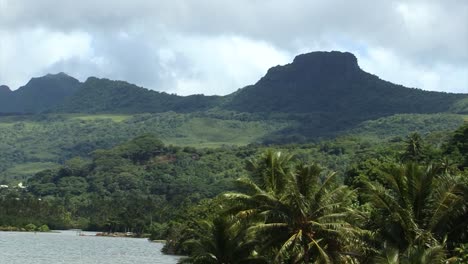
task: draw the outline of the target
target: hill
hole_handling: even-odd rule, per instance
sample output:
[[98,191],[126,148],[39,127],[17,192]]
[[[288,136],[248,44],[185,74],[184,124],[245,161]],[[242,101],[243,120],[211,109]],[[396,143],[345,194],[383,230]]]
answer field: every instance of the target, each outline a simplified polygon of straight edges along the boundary
[[[294,130],[301,123],[273,116],[265,118],[260,115],[252,114],[216,111],[203,113],[161,113],[128,115],[92,114],[58,114],[11,116],[0,117],[0,180],[19,182],[24,180],[39,171],[56,167],[71,157],[79,156],[86,158],[96,149],[109,148],[145,133],[153,133],[168,144],[179,146],[202,147],[213,148],[265,144],[283,142],[287,139],[295,143],[303,141],[304,137],[289,135],[288,131]],[[336,135],[341,136],[349,135],[371,141],[375,144],[398,137],[404,137],[412,132],[419,132],[423,134],[440,131],[444,134],[462,125],[466,116],[451,114],[407,114],[392,116],[364,122],[352,129]]]
[[245,87],[232,94],[225,96],[208,96],[200,95],[182,96],[149,90],[126,82],[90,77],[83,83],[63,73],[34,78],[26,85],[12,92],[5,86],[0,87],[0,112],[37,113],[44,111],[66,113],[150,113],[174,111],[179,112],[196,112],[216,108],[241,112],[269,113],[308,114],[327,120],[337,117],[357,122],[400,113],[421,113],[458,112],[463,113],[466,109],[467,94],[455,94],[425,91],[394,84],[380,79],[376,76],[366,72],[361,69],[355,56],[347,52],[331,51],[333,52],[314,52],[297,56],[292,63],[271,68],[256,84]]
[[49,74],[45,76],[37,78],[33,78],[25,85],[14,91],[12,91],[6,86],[0,87],[0,113],[39,113],[63,102],[68,97],[75,93],[80,87],[81,83],[76,79],[63,73],[59,73],[57,74]]
[[146,89],[126,82],[90,77],[83,83],[63,73],[32,79],[28,84],[13,92],[6,87],[0,88],[0,113],[47,113],[130,114],[176,112],[183,113],[208,112],[212,113],[221,112],[222,118],[226,118],[223,113],[232,112],[253,114],[257,120],[272,120],[283,123],[287,122],[295,124],[278,131],[269,137],[268,142],[275,143],[307,142],[318,137],[332,137],[354,128],[362,122],[396,114],[417,114],[450,113],[466,114],[468,95],[425,91],[394,84],[383,80],[361,69],[355,56],[350,53],[334,52],[314,52],[297,56],[292,63],[271,68],[256,84],[245,87],[232,94],[225,96],[207,96],[201,95],[181,96]]
[[297,56],[291,64],[271,68],[264,77],[255,84],[242,89],[230,96],[230,100],[224,107],[230,110],[253,112],[275,112],[323,115],[327,117],[322,120],[329,121],[329,126],[333,125],[334,120],[347,120],[356,123],[366,120],[401,113],[436,113],[449,111],[452,105],[464,98],[468,98],[466,94],[454,94],[424,91],[419,89],[408,88],[382,80],[376,76],[363,71],[359,66],[356,58],[352,53],[332,52],[314,52]]
[[182,96],[149,90],[123,81],[115,81],[90,77],[82,84],[80,89],[72,96],[68,98],[58,106],[52,109],[53,112],[70,113],[152,113],[173,111],[180,112],[187,112],[202,111],[211,108],[216,105],[220,98],[217,96],[206,96],[200,95]]
[[231,116],[223,118],[205,114],[181,114],[172,112],[162,113],[127,115],[113,115],[57,114],[10,116],[0,117],[0,179],[13,179],[17,181],[21,181],[39,171],[48,168],[52,168],[62,163],[67,159],[75,156],[88,157],[93,150],[100,148],[109,148],[142,134],[153,133],[169,144],[189,146],[208,147],[214,147],[238,145],[247,145],[251,143],[260,143],[270,134],[287,126],[288,124],[275,121],[241,120],[241,117]]
[[63,73],[34,78],[18,90],[12,92],[7,86],[0,86],[0,117],[0,132],[0,179],[22,180],[40,170],[56,166],[68,158],[75,156],[87,157],[96,148],[109,148],[144,133],[154,133],[168,144],[210,147],[257,144],[307,143],[326,138],[348,135],[378,139],[401,137],[415,131],[422,133],[452,130],[461,125],[466,120],[468,95],[431,92],[409,88],[387,82],[360,69],[355,56],[349,53],[333,52],[315,52],[297,56],[291,64],[271,68],[261,80],[228,96],[206,96],[202,95],[182,96],[149,90],[126,82],[90,77],[83,83]]

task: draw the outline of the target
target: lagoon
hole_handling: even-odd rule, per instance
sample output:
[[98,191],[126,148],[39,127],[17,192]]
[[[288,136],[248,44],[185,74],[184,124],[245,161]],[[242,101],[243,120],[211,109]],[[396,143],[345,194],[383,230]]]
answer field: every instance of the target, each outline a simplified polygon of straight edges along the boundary
[[161,253],[162,244],[150,242],[146,239],[128,238],[101,237],[93,236],[96,234],[89,232],[82,232],[86,236],[79,236],[76,231],[58,231],[60,232],[41,233],[19,232],[0,232],[0,264],[136,264],[176,264],[179,258],[175,256],[165,255]]

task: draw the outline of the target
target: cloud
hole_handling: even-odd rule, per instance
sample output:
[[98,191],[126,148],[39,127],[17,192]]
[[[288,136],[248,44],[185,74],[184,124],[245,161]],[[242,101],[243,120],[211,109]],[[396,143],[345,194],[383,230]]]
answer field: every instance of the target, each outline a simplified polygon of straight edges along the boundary
[[[149,88],[184,94],[191,93],[224,94],[256,81],[271,66],[287,63],[296,54],[309,51],[338,49],[354,52],[359,58],[363,68],[393,82],[433,90],[468,92],[467,68],[468,62],[468,2],[461,0],[410,0],[406,1],[336,0],[325,1],[313,0],[292,0],[287,2],[278,0],[251,0],[223,1],[209,0],[187,1],[103,0],[99,1],[45,0],[40,1],[22,0],[0,0],[0,46],[0,81],[15,87],[35,73],[50,71],[66,71],[81,78],[91,75],[127,80]],[[57,35],[80,45],[67,43],[61,47]],[[27,37],[29,33],[33,34],[30,42]],[[43,47],[50,44],[53,50]],[[40,30],[41,36],[33,35]]]
[[44,68],[58,61],[66,61],[88,57],[91,50],[91,38],[87,33],[79,32],[71,32],[67,33],[59,32],[52,32],[48,30],[39,28],[28,30],[23,30],[12,32],[0,29],[0,82],[3,81],[15,89],[24,84],[32,77],[44,75]]
[[[289,54],[277,49],[268,43],[231,35],[212,37],[193,35],[170,34],[162,36],[163,32],[159,32],[158,37],[150,38],[131,32],[121,32],[112,36],[102,35],[92,40],[93,52],[88,52],[86,58],[74,58],[67,60],[59,60],[46,69],[47,72],[63,71],[72,73],[82,80],[91,75],[101,77],[113,76],[111,78],[126,80],[155,90],[186,95],[192,94],[223,95],[230,93],[235,89],[254,83],[273,65],[288,63],[293,58],[293,54]],[[82,73],[80,69],[86,69]]]
[[426,90],[464,93],[468,92],[467,86],[468,82],[468,66],[457,66],[441,63],[435,64],[431,66],[424,64],[418,64],[412,61],[398,57],[397,55],[386,49],[376,47],[369,50],[364,54],[357,53],[360,65],[366,71],[371,72],[386,80],[398,80],[397,82],[408,87],[423,88]]
[[182,54],[184,66],[178,68],[177,55],[167,61],[166,66],[170,69],[184,69],[182,70],[171,70],[170,77],[176,80],[173,87],[165,87],[164,90],[172,90],[177,93],[185,95],[197,93],[225,95],[231,92],[236,88],[240,88],[250,84],[254,83],[264,75],[268,68],[275,65],[288,63],[293,57],[293,55],[277,49],[268,43],[260,41],[256,41],[242,37],[234,36],[229,36],[207,37],[179,35],[170,40],[166,49],[171,50],[173,54]]

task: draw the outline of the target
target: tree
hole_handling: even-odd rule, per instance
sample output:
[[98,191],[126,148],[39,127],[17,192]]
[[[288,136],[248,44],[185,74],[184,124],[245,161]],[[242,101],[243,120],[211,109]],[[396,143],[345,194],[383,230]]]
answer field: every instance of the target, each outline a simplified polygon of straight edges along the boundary
[[188,230],[195,238],[184,242],[185,246],[190,247],[192,253],[191,257],[183,261],[183,263],[204,264],[218,264],[267,263],[265,259],[256,256],[254,249],[255,241],[248,240],[233,218],[229,216],[227,217],[220,217],[216,218],[212,221],[198,221],[196,228]]
[[421,161],[424,157],[424,148],[423,141],[419,133],[415,132],[409,135],[408,135],[405,141],[406,145],[405,152],[403,155],[403,160],[406,161]]
[[452,135],[448,143],[445,147],[445,153],[450,155],[456,160],[460,161],[460,169],[463,169],[463,167],[468,167],[468,123],[466,123],[455,131]]
[[[371,216],[371,222],[376,223],[371,228],[377,231],[379,242],[385,241],[386,251],[399,252],[400,257],[422,254],[431,249],[443,248],[446,237],[457,224],[451,221],[466,211],[463,195],[463,186],[458,177],[445,174],[438,174],[439,170],[431,166],[424,167],[414,163],[409,163],[404,165],[392,165],[381,170],[381,180],[367,182],[365,189],[365,198],[372,206],[374,210]],[[426,263],[435,263],[430,261]]]
[[250,166],[254,181],[245,178],[238,181],[245,191],[241,193],[229,193],[224,196],[235,204],[231,210],[236,216],[245,221],[252,221],[248,230],[250,238],[259,238],[262,254],[271,255],[272,263],[282,263],[287,260],[291,263],[307,263],[311,261],[327,263],[343,261],[347,257],[344,251],[350,249],[345,241],[354,237],[357,241],[360,230],[352,226],[347,220],[350,215],[352,203],[355,193],[344,185],[338,186],[335,182],[336,173],[330,173],[322,178],[322,170],[318,165],[294,164],[291,156],[276,152],[268,151],[259,160],[251,162]]

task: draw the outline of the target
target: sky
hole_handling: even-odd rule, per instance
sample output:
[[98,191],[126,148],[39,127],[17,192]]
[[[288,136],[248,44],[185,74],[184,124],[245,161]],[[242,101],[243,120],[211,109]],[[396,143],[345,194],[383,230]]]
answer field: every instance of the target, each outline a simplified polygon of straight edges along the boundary
[[356,55],[361,68],[388,81],[425,90],[468,93],[468,0],[408,0],[404,1],[382,0],[183,0],[160,1],[156,0],[0,0],[0,83],[15,89],[27,83],[28,79],[51,73],[64,72],[83,81],[90,76],[123,80],[154,90],[183,95],[196,94],[225,95],[258,81],[270,67],[290,63],[296,55],[314,51],[349,51]]

